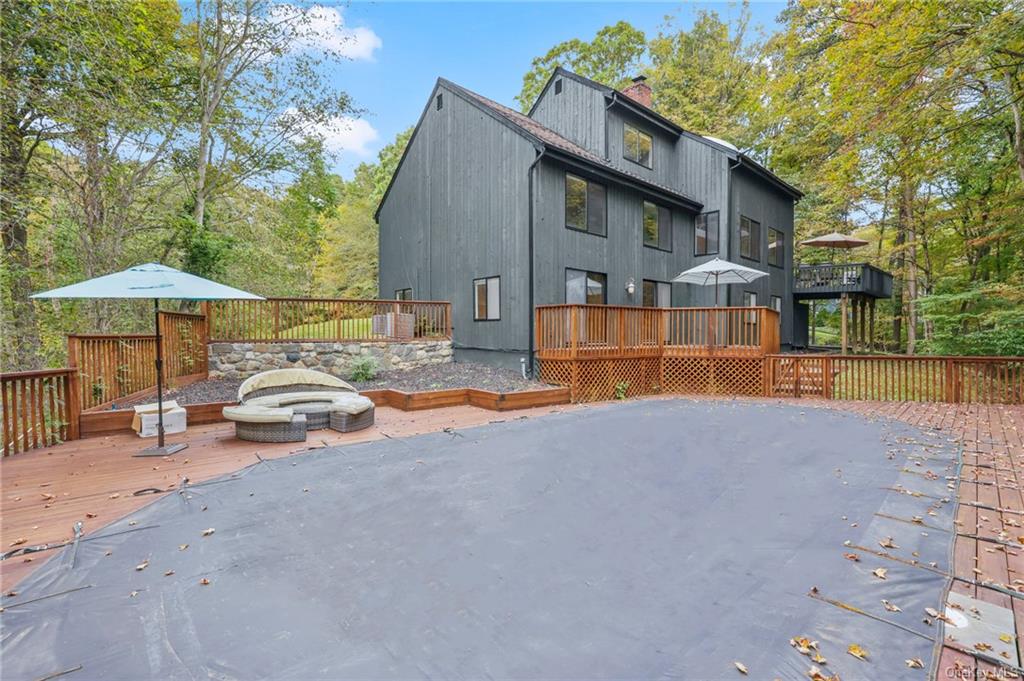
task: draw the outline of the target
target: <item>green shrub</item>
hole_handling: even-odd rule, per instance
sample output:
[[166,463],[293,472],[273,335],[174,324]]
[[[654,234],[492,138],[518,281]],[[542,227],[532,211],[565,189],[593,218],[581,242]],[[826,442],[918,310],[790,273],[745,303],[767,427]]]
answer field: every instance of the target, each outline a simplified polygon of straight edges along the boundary
[[354,362],[351,367],[350,379],[359,382],[363,382],[372,380],[377,377],[378,367],[376,360],[372,357],[362,357]]
[[628,390],[630,385],[628,381],[621,381],[616,384],[614,388],[614,398],[617,400],[622,400],[626,399]]

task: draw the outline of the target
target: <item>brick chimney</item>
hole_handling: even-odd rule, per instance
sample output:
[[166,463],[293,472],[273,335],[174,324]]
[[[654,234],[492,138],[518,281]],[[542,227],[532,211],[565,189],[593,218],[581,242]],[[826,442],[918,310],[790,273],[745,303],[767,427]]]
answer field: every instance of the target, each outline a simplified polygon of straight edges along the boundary
[[624,95],[636,102],[646,107],[650,108],[652,104],[652,89],[646,83],[646,76],[638,75],[632,79],[633,83],[622,91]]

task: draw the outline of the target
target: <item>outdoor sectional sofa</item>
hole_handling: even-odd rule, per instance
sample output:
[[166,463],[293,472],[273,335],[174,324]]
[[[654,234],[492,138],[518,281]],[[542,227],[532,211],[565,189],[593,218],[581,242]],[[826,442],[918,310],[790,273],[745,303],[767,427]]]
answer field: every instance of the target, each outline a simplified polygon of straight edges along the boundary
[[326,373],[305,369],[280,369],[260,373],[245,380],[237,391],[240,405],[223,409],[223,416],[236,424],[236,438],[258,442],[305,442],[307,431],[328,428],[342,432],[349,432],[369,427],[374,423],[374,406],[371,400],[361,395],[348,383]]

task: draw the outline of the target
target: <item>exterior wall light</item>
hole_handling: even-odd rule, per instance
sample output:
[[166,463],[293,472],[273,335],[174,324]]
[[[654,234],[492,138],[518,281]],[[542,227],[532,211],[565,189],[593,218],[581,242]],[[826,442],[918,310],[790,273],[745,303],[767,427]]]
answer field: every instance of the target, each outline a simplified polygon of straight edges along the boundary
[[629,278],[626,282],[625,289],[629,296],[633,296],[636,290],[635,281],[633,278]]

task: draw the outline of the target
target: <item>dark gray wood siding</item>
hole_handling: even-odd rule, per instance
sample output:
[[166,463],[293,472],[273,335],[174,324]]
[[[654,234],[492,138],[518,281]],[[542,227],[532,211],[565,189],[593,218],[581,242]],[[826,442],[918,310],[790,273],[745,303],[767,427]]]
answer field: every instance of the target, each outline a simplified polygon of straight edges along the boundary
[[[737,168],[732,171],[731,183],[732,241],[729,260],[770,273],[768,277],[764,277],[750,284],[731,286],[732,292],[731,305],[742,305],[742,290],[757,293],[759,305],[770,306],[770,296],[774,295],[782,297],[781,340],[783,344],[791,344],[793,340],[793,249],[794,203],[792,198],[744,168]],[[739,256],[739,223],[741,215],[760,222],[760,259],[755,261]],[[767,237],[768,227],[783,232],[784,250],[784,267],[780,268],[767,264]]]
[[[693,214],[675,208],[672,212],[672,248],[670,252],[644,246],[642,231],[642,203],[646,196],[641,192],[606,182],[607,200],[607,237],[599,236],[565,228],[565,166],[544,159],[537,165],[534,192],[535,212],[535,301],[537,305],[565,303],[565,269],[569,268],[606,273],[608,285],[608,305],[642,305],[642,279],[668,282],[692,262]],[[673,291],[673,305],[688,305],[686,286],[676,285]],[[626,291],[626,281],[631,278],[636,282],[636,292],[630,297]]]
[[[415,299],[446,300],[452,302],[454,338],[457,347],[523,351],[529,348],[528,168],[537,155],[531,141],[441,85],[434,94],[380,212],[380,296],[391,299],[396,289],[412,286]],[[501,277],[500,321],[473,321],[473,279],[493,276]],[[438,112],[434,104],[437,91],[443,94],[444,107]]]
[[[632,115],[617,107],[608,111],[606,122],[608,133],[608,159],[616,167],[649,181],[679,189],[679,166],[676,148],[678,136],[666,132],[639,117]],[[644,166],[624,158],[624,128],[627,123],[652,137],[652,167],[649,169]]]
[[581,83],[571,78],[562,76],[563,88],[561,93],[556,95],[554,85],[548,88],[538,102],[531,117],[543,125],[591,152],[603,157],[605,153],[605,99],[602,93],[590,86]]

